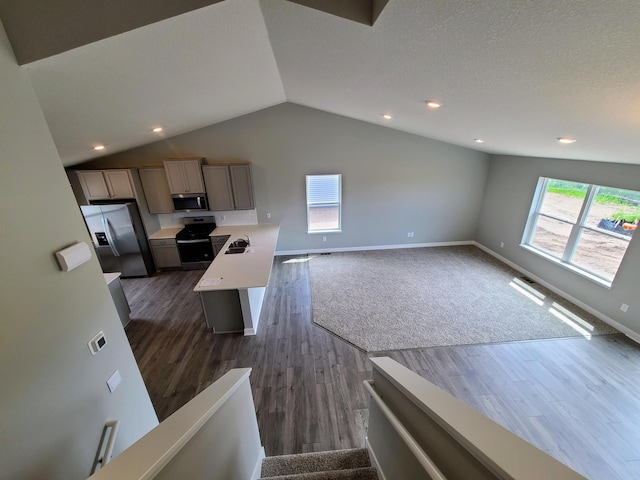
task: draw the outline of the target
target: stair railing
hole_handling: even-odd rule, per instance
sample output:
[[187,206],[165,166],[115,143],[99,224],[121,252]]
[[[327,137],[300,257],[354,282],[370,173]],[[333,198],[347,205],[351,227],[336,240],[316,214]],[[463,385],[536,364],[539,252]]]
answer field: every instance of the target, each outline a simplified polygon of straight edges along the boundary
[[[99,466],[101,468],[105,465],[109,463],[112,457],[119,426],[119,420],[113,420],[105,423],[91,471],[92,476],[97,470]],[[107,430],[109,433],[105,448],[102,454],[105,438],[107,438]]]
[[472,478],[476,480],[538,480],[542,478],[569,480],[587,480],[583,476],[563,464],[425,379],[388,357],[375,357],[370,359],[373,365],[372,381],[364,384],[374,401],[370,402],[367,442],[372,462],[382,479],[401,478],[408,480],[422,480],[426,477],[439,480],[446,478]]
[[251,368],[232,369],[128,448],[117,455],[109,464],[102,467],[91,476],[91,480],[181,480],[187,478],[191,480],[254,480],[259,478],[264,449],[261,444],[254,404],[249,380]]
[[372,380],[365,380],[363,383],[367,391],[371,397],[376,403],[401,438],[430,477],[429,478],[433,480],[447,480],[444,475],[428,455],[424,451],[413,437],[393,413],[374,389]]

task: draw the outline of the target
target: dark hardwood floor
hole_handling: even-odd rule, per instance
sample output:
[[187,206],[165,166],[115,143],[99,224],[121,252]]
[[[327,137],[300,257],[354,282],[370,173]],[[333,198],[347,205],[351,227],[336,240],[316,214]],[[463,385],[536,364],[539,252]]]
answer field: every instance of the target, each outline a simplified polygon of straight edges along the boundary
[[[160,421],[164,419],[233,367],[252,367],[251,382],[260,431],[267,455],[317,451],[364,446],[368,415],[368,400],[361,383],[371,375],[371,364],[367,355],[312,323],[308,271],[305,257],[276,257],[257,335],[249,338],[238,334],[215,335],[206,330],[200,300],[192,290],[203,272],[164,272],[147,279],[129,279],[121,281],[132,308],[132,322],[125,328]],[[590,479],[640,479],[640,347],[622,335],[607,335],[590,339],[576,338],[384,352],[388,355]]]

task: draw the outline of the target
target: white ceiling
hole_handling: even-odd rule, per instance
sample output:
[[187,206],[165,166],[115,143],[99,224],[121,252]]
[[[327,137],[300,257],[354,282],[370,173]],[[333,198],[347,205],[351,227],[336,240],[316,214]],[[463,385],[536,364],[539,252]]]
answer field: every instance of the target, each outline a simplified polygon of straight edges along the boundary
[[[83,46],[24,66],[29,73],[65,166],[159,140],[149,129],[161,124],[169,137],[287,101],[488,152],[640,164],[640,4],[635,0],[586,0],[562,3],[555,0],[390,0],[373,28],[283,0],[229,0]],[[437,98],[444,106],[436,111],[427,110],[423,101]],[[563,135],[577,138],[575,145],[561,145],[555,140]],[[108,148],[101,154],[91,150],[97,142]],[[383,120],[382,113],[392,114],[393,120]],[[474,143],[474,138],[484,138],[484,145]]]

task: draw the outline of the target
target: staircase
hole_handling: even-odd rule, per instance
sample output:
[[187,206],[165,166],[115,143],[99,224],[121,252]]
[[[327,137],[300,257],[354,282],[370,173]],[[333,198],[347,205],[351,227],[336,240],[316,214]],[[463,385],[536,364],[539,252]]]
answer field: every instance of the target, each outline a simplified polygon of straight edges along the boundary
[[263,460],[260,480],[378,480],[377,471],[371,465],[367,449],[351,449],[343,450],[268,457]]

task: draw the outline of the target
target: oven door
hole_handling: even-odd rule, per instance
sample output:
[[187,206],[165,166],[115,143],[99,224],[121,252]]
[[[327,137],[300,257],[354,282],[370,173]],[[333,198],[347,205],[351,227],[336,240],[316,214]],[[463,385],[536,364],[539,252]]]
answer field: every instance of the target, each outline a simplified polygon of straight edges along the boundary
[[182,240],[176,240],[182,267],[184,269],[206,269],[210,264],[214,258],[213,249],[210,239],[204,239]]

